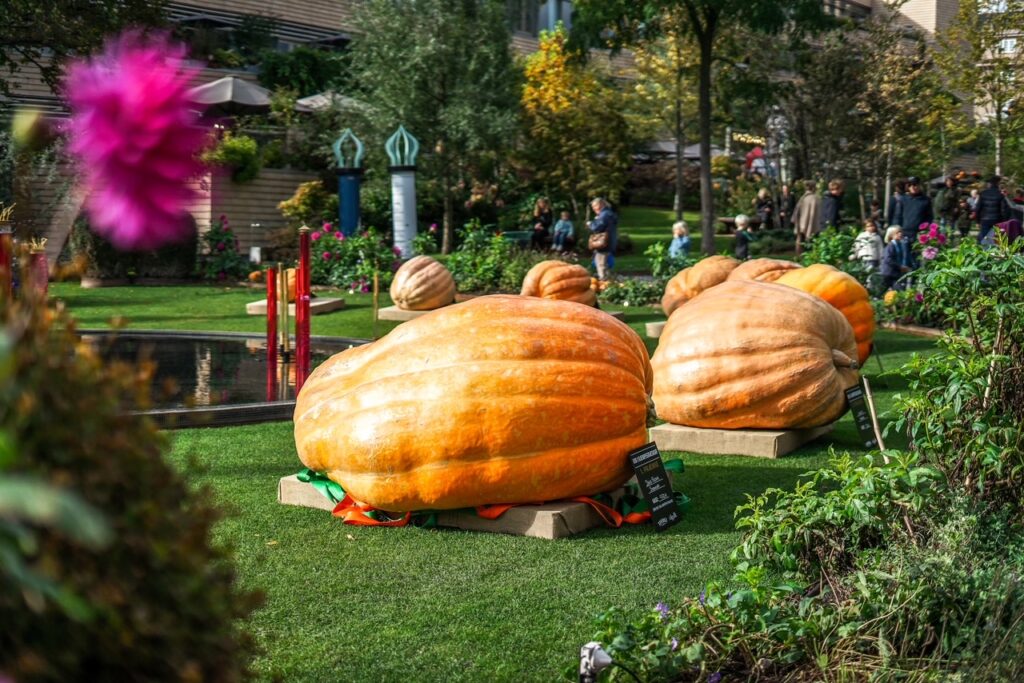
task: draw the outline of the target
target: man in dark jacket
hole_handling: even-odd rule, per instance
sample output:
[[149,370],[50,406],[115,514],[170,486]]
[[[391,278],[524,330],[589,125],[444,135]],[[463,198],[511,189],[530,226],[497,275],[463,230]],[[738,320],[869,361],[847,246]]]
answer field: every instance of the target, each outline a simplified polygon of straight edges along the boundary
[[987,187],[979,195],[976,212],[980,228],[977,242],[982,243],[994,226],[1009,219],[1009,207],[1008,202],[1000,189],[999,184],[1001,179],[996,175],[989,179]]
[[895,183],[892,196],[890,197],[885,217],[888,226],[900,224],[898,223],[899,210],[905,193],[905,185],[901,180]]
[[915,240],[922,224],[929,224],[933,222],[934,216],[932,202],[922,190],[921,181],[915,177],[910,177],[907,182],[907,193],[897,207],[897,220],[893,223],[902,227],[904,240],[910,241]]
[[933,213],[938,218],[943,229],[948,230],[955,224],[958,214],[961,194],[955,177],[947,177],[944,187],[937,192],[933,204]]
[[618,230],[618,218],[605,199],[599,197],[592,200],[591,208],[596,215],[594,219],[587,224],[590,233],[608,232],[608,236],[606,244],[603,248],[594,250],[594,260],[599,281],[607,281],[610,274],[609,258],[614,252],[617,244]]
[[821,207],[821,231],[831,227],[839,228],[841,220],[840,214],[843,198],[844,185],[841,180],[836,179],[829,182],[828,186],[828,190],[823,197]]

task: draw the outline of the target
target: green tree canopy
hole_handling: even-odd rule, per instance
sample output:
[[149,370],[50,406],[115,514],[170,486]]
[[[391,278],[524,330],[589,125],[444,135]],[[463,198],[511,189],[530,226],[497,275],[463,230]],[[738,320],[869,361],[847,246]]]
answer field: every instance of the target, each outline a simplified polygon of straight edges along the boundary
[[380,113],[375,122],[383,130],[392,130],[401,123],[420,140],[424,151],[420,165],[442,182],[444,209],[442,250],[447,253],[454,247],[454,207],[456,196],[474,183],[511,142],[516,127],[519,79],[511,53],[511,38],[506,21],[504,3],[498,0],[367,0],[358,10],[356,21],[359,37],[354,43],[352,59],[354,81],[360,84],[362,98]]

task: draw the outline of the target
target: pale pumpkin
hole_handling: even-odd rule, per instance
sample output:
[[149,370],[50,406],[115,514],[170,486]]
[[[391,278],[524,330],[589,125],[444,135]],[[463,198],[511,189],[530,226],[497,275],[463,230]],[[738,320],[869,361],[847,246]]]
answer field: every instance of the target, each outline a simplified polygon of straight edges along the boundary
[[290,268],[285,270],[285,278],[287,294],[287,301],[290,303],[295,303],[296,299],[297,285],[297,268]]
[[800,269],[800,265],[794,262],[780,259],[759,258],[747,261],[735,268],[728,276],[727,280],[752,280],[766,282],[773,282],[777,280],[789,271]]
[[857,356],[859,363],[863,364],[870,355],[876,326],[874,312],[868,292],[856,278],[829,265],[817,264],[787,273],[775,282],[790,286],[820,297],[840,311],[849,322],[853,329],[858,351]]
[[448,306],[401,325],[379,341],[342,352],[318,367],[306,381],[297,399],[294,417],[297,452],[305,466],[325,473],[358,500],[384,510],[448,509],[494,503],[522,503],[565,498],[615,489],[632,475],[625,454],[647,442],[646,419],[652,372],[644,343],[631,328],[587,305],[529,297],[494,295]]
[[671,423],[706,428],[736,429],[749,428],[783,429],[816,427],[833,422],[846,411],[845,390],[858,382],[856,350],[852,329],[843,315],[820,299],[784,285],[751,281],[729,281],[711,289],[679,309],[668,319],[652,362],[655,374],[653,398],[658,416]]
[[596,305],[597,301],[589,272],[582,266],[557,260],[548,260],[537,263],[525,276],[520,295],[577,302],[592,306]]
[[421,255],[412,258],[401,266],[395,274],[390,289],[390,297],[401,310],[433,310],[454,302],[456,289],[455,282],[451,274],[445,266],[429,256]]
[[686,268],[681,271],[668,282],[661,303],[665,314],[670,316],[674,310],[702,292],[725,281],[731,272],[740,265],[740,261],[732,258],[720,255],[714,255],[701,260],[693,266]]

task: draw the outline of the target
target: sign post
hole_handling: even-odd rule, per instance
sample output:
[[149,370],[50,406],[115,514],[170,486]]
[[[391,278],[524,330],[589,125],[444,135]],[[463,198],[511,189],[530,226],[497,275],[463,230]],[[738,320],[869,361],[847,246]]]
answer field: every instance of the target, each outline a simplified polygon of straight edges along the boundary
[[670,480],[657,445],[653,442],[629,452],[628,457],[637,479],[642,495],[650,507],[652,523],[657,531],[662,531],[681,521],[681,515],[677,505]]

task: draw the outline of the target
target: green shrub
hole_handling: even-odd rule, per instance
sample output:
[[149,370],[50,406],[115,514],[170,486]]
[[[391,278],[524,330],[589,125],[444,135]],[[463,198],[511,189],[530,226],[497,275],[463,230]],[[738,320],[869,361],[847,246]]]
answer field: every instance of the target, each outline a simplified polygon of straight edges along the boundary
[[546,254],[521,250],[517,245],[476,221],[470,221],[459,232],[460,244],[456,251],[446,257],[445,264],[451,272],[459,291],[482,293],[500,291],[518,293],[524,277],[531,267],[546,258]]
[[231,177],[234,182],[241,183],[250,182],[258,176],[262,166],[262,161],[258,144],[255,139],[245,135],[232,134],[229,132],[224,134],[216,147],[204,156],[205,161],[231,169]]
[[371,292],[374,273],[378,273],[381,288],[389,286],[394,273],[400,265],[398,249],[392,247],[372,229],[346,238],[340,231],[334,231],[331,223],[325,223],[322,228],[311,233],[311,248],[310,275],[311,283],[346,288],[354,291]]
[[229,226],[227,216],[222,214],[208,231],[203,234],[204,252],[200,256],[196,266],[197,273],[206,280],[225,281],[223,280],[235,281],[243,279],[252,268],[248,258],[240,253],[237,237]]
[[236,681],[250,678],[249,665],[255,643],[240,625],[256,605],[256,595],[239,591],[228,551],[211,543],[211,530],[219,517],[208,490],[194,488],[163,457],[168,441],[149,419],[131,413],[147,406],[153,367],[101,362],[96,351],[76,338],[73,322],[54,310],[26,303],[0,305],[0,334],[12,341],[13,366],[0,386],[0,430],[14,437],[18,452],[7,470],[13,475],[33,477],[76,496],[102,514],[110,528],[110,544],[102,549],[83,545],[49,527],[32,528],[36,543],[23,542],[21,549],[27,567],[83,601],[84,611],[73,611],[0,580],[0,671],[17,680],[179,681]]
[[338,216],[338,197],[336,192],[329,192],[321,181],[316,180],[300,183],[292,197],[279,203],[277,208],[293,227],[297,229],[303,225],[314,227],[326,222],[336,221]]
[[663,295],[666,281],[663,279],[647,280],[635,278],[623,278],[615,281],[599,294],[600,300],[608,303],[621,304],[625,306],[642,306],[659,304]]
[[271,90],[282,88],[293,90],[303,97],[316,94],[342,85],[347,79],[348,69],[346,56],[339,53],[303,46],[299,46],[289,52],[281,52],[270,50],[261,52],[259,79],[261,85]]
[[650,265],[652,275],[656,278],[670,278],[689,265],[690,258],[681,255],[675,257],[669,256],[669,245],[663,242],[657,242],[648,247],[644,253]]
[[809,246],[805,244],[803,253],[800,257],[800,262],[805,266],[816,264],[827,264],[843,270],[850,264],[849,258],[855,240],[858,233],[856,229],[841,230],[833,227],[829,227],[814,237]]

